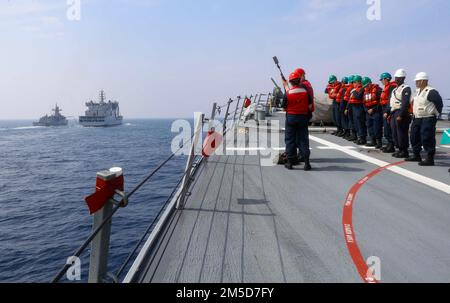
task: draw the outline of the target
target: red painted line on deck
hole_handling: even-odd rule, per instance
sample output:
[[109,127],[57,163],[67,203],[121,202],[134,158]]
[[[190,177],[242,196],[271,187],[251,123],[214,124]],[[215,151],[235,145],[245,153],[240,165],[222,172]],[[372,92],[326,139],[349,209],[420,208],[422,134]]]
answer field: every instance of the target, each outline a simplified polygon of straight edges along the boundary
[[351,189],[348,194],[345,203],[343,218],[343,226],[344,230],[345,240],[347,244],[349,252],[354,263],[361,277],[365,283],[380,283],[373,276],[373,275],[361,253],[360,249],[358,245],[353,225],[353,207],[358,191],[371,179],[390,167],[401,165],[404,161],[395,163],[382,167],[375,170],[355,184]]

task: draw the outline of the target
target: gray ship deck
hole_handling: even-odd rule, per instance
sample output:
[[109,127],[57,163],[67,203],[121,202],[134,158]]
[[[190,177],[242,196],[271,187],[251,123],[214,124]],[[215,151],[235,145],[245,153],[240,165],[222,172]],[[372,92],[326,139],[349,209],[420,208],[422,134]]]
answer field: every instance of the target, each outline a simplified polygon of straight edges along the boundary
[[[152,251],[147,251],[132,281],[145,283],[170,282],[190,283],[207,282],[363,282],[348,252],[343,229],[343,210],[350,187],[379,167],[396,161],[390,157],[372,149],[364,149],[328,134],[311,133],[311,140],[313,172],[305,172],[300,168],[289,172],[283,166],[261,166],[261,155],[213,156],[199,168],[184,210],[173,213]],[[359,191],[353,207],[353,222],[357,240],[364,259],[374,256],[381,258],[382,282],[450,282],[450,198],[450,173],[450,149],[440,146],[436,167],[422,169],[413,163],[406,163],[381,173],[372,179]],[[245,140],[237,143],[237,147],[245,147]],[[249,131],[258,131],[255,125]]]

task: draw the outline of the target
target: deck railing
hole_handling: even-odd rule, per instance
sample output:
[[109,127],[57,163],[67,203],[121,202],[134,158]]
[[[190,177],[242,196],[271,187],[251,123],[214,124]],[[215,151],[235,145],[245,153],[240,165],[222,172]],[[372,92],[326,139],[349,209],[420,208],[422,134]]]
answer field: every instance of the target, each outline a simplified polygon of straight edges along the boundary
[[[213,120],[223,120],[223,137],[240,121],[244,113],[244,100],[249,99],[256,105],[264,104],[268,106],[272,106],[272,94],[258,94],[249,96],[232,98],[222,105],[213,104],[212,115],[206,119],[204,114],[199,115],[195,122],[195,132],[188,142],[184,142],[180,148],[163,161],[131,191],[127,192],[116,191],[115,196],[108,201],[104,207],[93,216],[93,227],[92,232],[70,259],[80,258],[90,245],[89,283],[120,282],[125,271],[148,236],[145,248],[150,248],[156,240],[159,232],[164,226],[164,220],[175,211],[183,209],[186,199],[189,195],[188,191],[194,176],[201,163],[206,160],[204,156],[196,154],[196,148],[203,137],[204,123],[209,123],[208,129],[211,129]],[[171,162],[181,150],[190,144],[191,146],[184,173],[181,177],[154,219],[147,228],[144,234],[138,241],[116,273],[108,272],[109,251],[112,219],[120,210],[128,206],[132,201],[132,197]],[[61,281],[74,264],[65,264],[52,281],[53,284]],[[128,274],[123,281],[128,282],[133,281],[134,273]]]

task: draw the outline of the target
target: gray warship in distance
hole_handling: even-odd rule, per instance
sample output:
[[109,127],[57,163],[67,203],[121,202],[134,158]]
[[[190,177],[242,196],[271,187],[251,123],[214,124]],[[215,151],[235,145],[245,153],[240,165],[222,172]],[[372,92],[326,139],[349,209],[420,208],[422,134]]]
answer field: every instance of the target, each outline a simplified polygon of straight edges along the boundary
[[88,108],[84,116],[79,117],[79,122],[81,126],[88,127],[109,127],[122,125],[123,121],[123,118],[120,113],[119,108],[119,103],[115,101],[110,101],[106,102],[106,98],[104,90],[101,90],[99,96],[99,101],[98,103],[91,101],[85,104]]
[[61,110],[57,104],[53,110],[54,114],[41,117],[39,121],[33,123],[33,126],[49,127],[60,126],[66,126],[68,125],[68,121],[65,116],[61,115]]

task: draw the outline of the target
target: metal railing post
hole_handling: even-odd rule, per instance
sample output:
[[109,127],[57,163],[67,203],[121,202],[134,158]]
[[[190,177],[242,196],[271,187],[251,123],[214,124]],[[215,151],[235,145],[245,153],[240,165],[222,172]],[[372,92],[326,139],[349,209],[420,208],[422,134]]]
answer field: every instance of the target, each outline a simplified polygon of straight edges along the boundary
[[183,209],[184,207],[187,194],[191,180],[191,175],[194,161],[196,154],[196,148],[202,136],[203,132],[203,128],[204,114],[200,113],[197,117],[194,136],[193,136],[191,149],[189,154],[185,171],[185,175],[183,179],[182,185],[182,189],[181,194],[176,207],[178,209]]
[[236,120],[237,112],[239,108],[241,97],[242,96],[238,96],[237,98],[237,102],[236,109],[234,115],[233,121],[235,122]]
[[227,105],[227,108],[223,123],[223,135],[224,137],[227,131],[226,129],[227,125],[227,121],[229,114],[229,110],[231,105],[233,101],[231,98],[230,98]]
[[212,130],[214,123],[215,118],[217,111],[217,103],[213,103],[213,107],[212,112],[210,118],[208,129],[211,130]]
[[257,94],[256,93],[255,98],[253,102],[254,104],[255,102],[257,106],[259,104],[257,102],[259,94]]
[[[108,267],[108,256],[109,252],[112,218],[104,225],[102,229],[94,239],[91,244],[91,248],[89,268],[89,272],[88,283],[103,283],[107,275]],[[94,214],[93,219],[93,231],[97,230],[102,223],[113,213],[113,203],[110,199],[101,210]],[[107,182],[117,178],[117,173],[109,171],[97,172],[97,178]]]
[[[244,103],[241,109],[241,114],[240,112],[239,120],[243,119],[242,118],[243,113],[245,108],[244,105],[245,107],[245,101],[247,98],[247,95],[244,99]],[[252,95],[247,99],[251,100],[252,100],[253,96]]]

